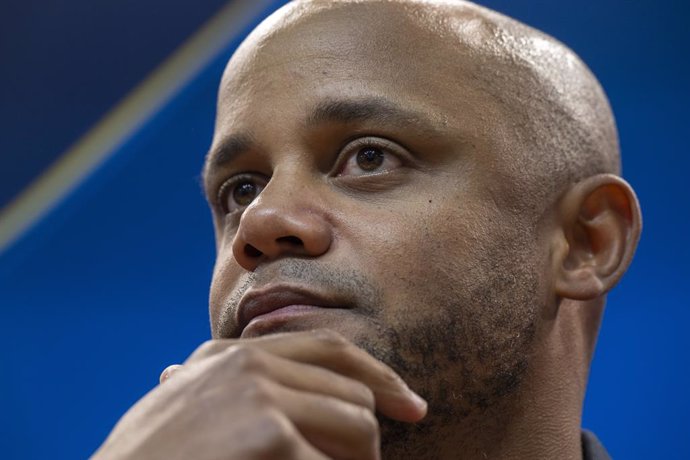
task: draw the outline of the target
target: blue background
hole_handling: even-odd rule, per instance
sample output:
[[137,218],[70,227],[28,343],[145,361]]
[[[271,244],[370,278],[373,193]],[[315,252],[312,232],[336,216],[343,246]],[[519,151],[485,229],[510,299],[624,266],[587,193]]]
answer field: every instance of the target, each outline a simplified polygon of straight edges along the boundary
[[[209,338],[207,295],[214,255],[211,221],[198,184],[198,174],[212,135],[216,88],[225,62],[247,30],[238,30],[236,40],[76,189],[0,257],[0,456],[6,459],[85,458],[97,448],[122,413],[155,384],[163,367],[182,360],[201,342]],[[614,458],[690,458],[690,389],[687,279],[689,212],[686,179],[690,163],[687,144],[689,91],[690,9],[686,1],[622,0],[496,0],[482,2],[558,37],[584,58],[605,87],[617,117],[624,160],[624,175],[638,191],[645,219],[643,235],[633,267],[610,298],[593,366],[584,415],[584,426],[597,432]],[[0,5],[0,206],[5,206],[63,152],[224,4],[221,0],[174,1],[152,0],[87,1],[5,0]]]

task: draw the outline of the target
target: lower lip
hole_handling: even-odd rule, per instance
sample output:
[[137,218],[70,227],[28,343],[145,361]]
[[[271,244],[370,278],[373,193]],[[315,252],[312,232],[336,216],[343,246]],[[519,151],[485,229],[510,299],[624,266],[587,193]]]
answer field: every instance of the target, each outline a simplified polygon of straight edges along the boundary
[[249,322],[242,332],[241,337],[254,336],[270,332],[290,321],[311,315],[323,313],[328,308],[309,305],[290,305],[255,317]]

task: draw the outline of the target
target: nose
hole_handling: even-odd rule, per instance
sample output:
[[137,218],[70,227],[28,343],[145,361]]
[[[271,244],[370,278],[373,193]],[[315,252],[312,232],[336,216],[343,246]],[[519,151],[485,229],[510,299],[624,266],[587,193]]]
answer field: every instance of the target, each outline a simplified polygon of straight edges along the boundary
[[332,229],[317,195],[304,189],[300,190],[281,190],[278,183],[272,181],[243,213],[236,233],[232,243],[232,249],[234,257],[241,267],[252,272],[262,263],[284,257],[317,257],[327,252],[332,242]]

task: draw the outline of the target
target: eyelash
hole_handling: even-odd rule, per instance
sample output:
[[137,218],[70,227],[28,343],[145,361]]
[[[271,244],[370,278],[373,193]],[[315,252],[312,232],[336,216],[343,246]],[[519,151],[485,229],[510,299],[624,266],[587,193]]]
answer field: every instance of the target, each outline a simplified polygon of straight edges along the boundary
[[[406,155],[400,150],[405,150],[397,144],[385,138],[377,136],[360,136],[353,140],[348,140],[339,151],[337,159],[333,169],[335,177],[345,177],[339,174],[352,156],[357,154],[364,148],[369,147],[373,147],[397,158],[401,164],[405,164]],[[366,174],[363,176],[370,176],[384,173],[378,173]]]
[[[263,177],[263,175],[256,173],[244,173],[233,176],[221,184],[216,195],[216,205],[222,210],[225,215],[234,212],[227,209],[227,203],[228,195],[233,192],[235,187],[244,182],[257,182],[257,176]],[[262,189],[266,186],[263,184]]]
[[[341,176],[340,173],[354,155],[356,155],[364,148],[369,147],[373,147],[381,150],[385,153],[394,156],[403,166],[406,162],[406,155],[402,152],[405,149],[393,141],[377,136],[360,136],[354,139],[346,141],[339,151],[334,165],[329,175],[336,177],[349,177],[347,176]],[[229,198],[229,194],[233,192],[235,187],[244,182],[253,182],[263,189],[268,182],[264,175],[259,173],[249,172],[236,175],[230,178],[221,184],[216,195],[216,204],[222,210],[223,214],[231,214],[243,208],[232,211],[228,209],[227,202]],[[357,178],[385,174],[387,171],[356,176]],[[264,180],[257,180],[258,176]],[[265,181],[263,185],[258,184]]]

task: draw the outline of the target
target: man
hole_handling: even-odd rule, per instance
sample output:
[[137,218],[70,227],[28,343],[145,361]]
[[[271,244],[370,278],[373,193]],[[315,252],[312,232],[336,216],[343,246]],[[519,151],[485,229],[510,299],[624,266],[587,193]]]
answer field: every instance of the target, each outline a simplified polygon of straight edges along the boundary
[[588,371],[607,294],[631,262],[641,229],[640,207],[630,186],[621,179],[616,128],[603,91],[585,65],[561,43],[511,19],[465,1],[302,1],[290,3],[261,24],[243,43],[228,64],[220,86],[216,129],[203,177],[216,228],[217,258],[209,300],[213,340],[199,347],[183,365],[163,373],[162,382],[124,416],[94,458],[295,459],[559,459],[608,458],[594,436],[580,431],[581,412]]

